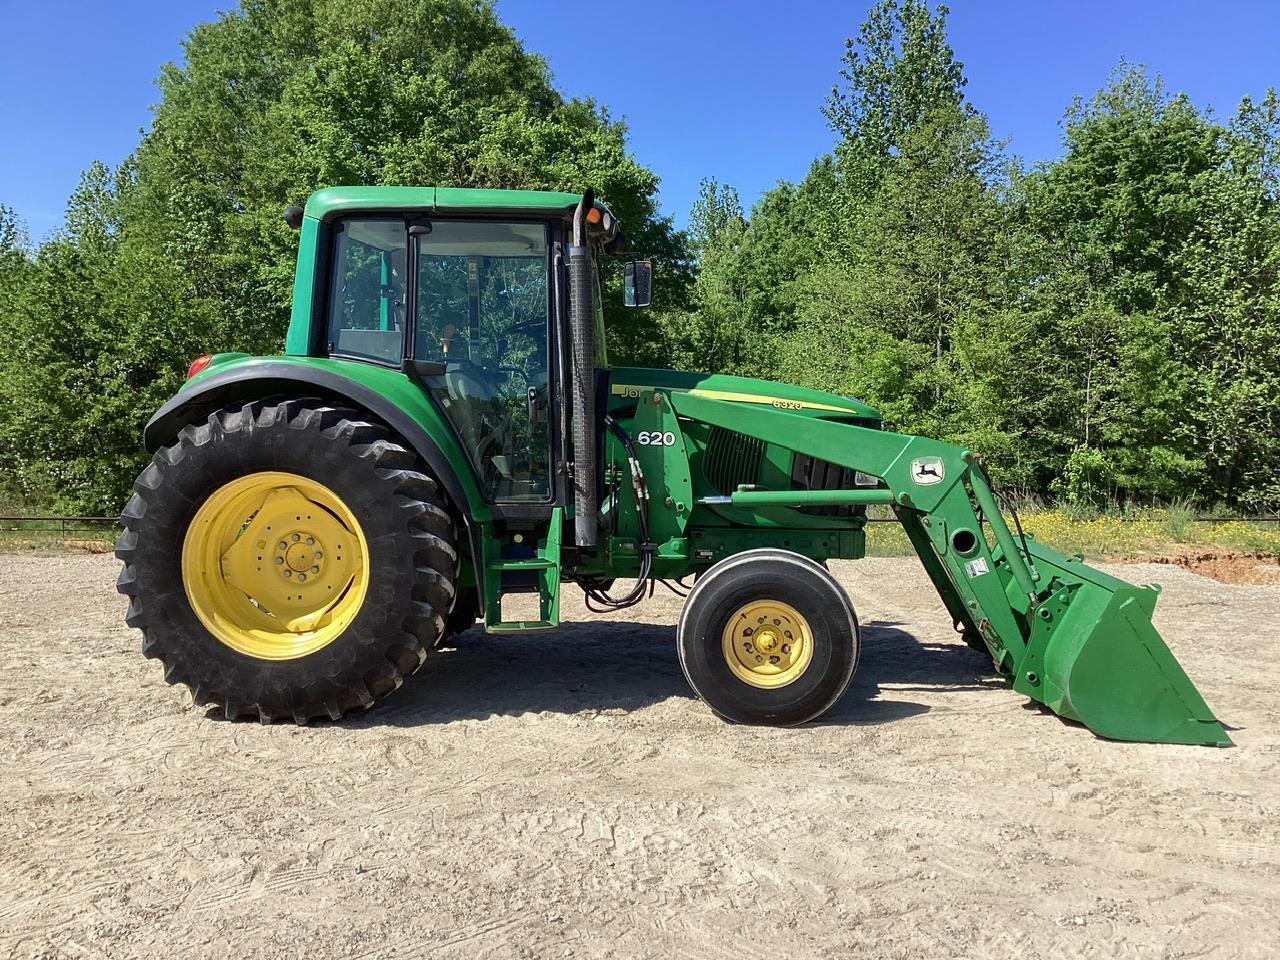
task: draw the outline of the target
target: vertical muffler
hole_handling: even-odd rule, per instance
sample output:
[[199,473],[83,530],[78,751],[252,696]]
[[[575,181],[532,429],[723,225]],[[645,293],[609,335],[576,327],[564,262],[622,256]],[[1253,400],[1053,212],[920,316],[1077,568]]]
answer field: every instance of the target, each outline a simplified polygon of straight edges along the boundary
[[593,546],[597,541],[595,383],[593,276],[591,250],[587,238],[587,214],[594,206],[594,192],[587,188],[574,214],[572,243],[569,250],[571,352],[571,402],[570,407],[573,460],[571,477],[574,493],[574,539],[577,546]]

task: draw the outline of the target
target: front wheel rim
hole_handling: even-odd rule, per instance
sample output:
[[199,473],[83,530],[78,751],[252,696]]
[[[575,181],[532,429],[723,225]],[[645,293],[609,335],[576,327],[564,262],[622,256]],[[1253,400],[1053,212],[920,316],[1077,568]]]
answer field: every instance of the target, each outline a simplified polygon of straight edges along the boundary
[[726,664],[735,677],[753,687],[771,689],[787,686],[800,678],[809,667],[813,656],[813,633],[808,620],[791,605],[779,600],[765,599],[744,603],[730,616],[722,632],[722,654]]
[[284,660],[305,656],[329,645],[348,628],[363,604],[370,579],[367,540],[348,505],[329,488],[301,475],[273,471],[250,474],[236,479],[215,490],[198,509],[187,530],[182,547],[182,575],[185,593],[198,619],[217,640],[243,655],[266,660]]

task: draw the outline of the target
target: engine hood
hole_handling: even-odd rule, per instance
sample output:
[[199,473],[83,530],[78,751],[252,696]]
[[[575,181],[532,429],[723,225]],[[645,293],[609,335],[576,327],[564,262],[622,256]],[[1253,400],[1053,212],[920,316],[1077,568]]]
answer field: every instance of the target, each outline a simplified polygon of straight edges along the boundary
[[610,370],[609,391],[610,406],[615,406],[622,400],[639,396],[641,392],[658,388],[666,390],[687,391],[709,398],[749,404],[762,404],[820,417],[855,417],[878,424],[881,419],[879,412],[872,407],[858,400],[807,388],[759,379],[718,374],[704,374],[651,368],[615,367]]

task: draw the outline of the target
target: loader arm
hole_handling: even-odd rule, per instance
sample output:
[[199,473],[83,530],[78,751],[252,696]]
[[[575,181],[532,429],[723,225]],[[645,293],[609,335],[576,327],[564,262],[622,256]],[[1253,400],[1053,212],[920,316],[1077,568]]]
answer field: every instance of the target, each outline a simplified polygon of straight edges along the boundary
[[893,509],[958,628],[982,639],[998,670],[1017,691],[1045,705],[1064,718],[1080,721],[1101,737],[1138,741],[1227,745],[1230,740],[1151,623],[1158,587],[1136,587],[1032,541],[1023,542],[1010,531],[975,455],[957,445],[824,419],[757,404],[751,406],[673,390],[669,400],[679,416],[731,430],[879,478],[883,489],[771,491],[744,489],[707,501],[726,500],[738,508],[884,502]]

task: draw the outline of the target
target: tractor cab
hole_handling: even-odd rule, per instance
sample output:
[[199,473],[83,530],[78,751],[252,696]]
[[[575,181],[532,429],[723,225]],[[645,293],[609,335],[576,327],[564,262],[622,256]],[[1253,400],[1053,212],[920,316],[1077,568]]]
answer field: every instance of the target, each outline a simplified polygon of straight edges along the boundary
[[333,250],[324,347],[325,356],[405,367],[433,397],[456,434],[487,500],[536,503],[552,499],[552,458],[548,419],[552,374],[550,232],[546,223],[491,220],[376,219],[357,216],[335,220],[331,228]]
[[[567,258],[575,214],[585,223],[592,255],[621,248],[622,238],[608,209],[571,194],[420,188],[381,189],[372,205],[364,189],[334,189],[313,195],[300,222],[316,235],[302,244],[317,256],[299,259],[299,286],[312,285],[310,300],[294,311],[289,342],[309,355],[401,368],[429,395],[455,434],[484,500],[515,513],[534,514],[564,500],[555,480],[571,457],[565,446],[564,421],[553,416],[566,392],[569,304]],[[598,271],[593,260],[589,268],[593,366],[606,366]],[[636,264],[627,264],[629,303],[647,302],[647,263],[641,267],[641,288],[637,297]]]

